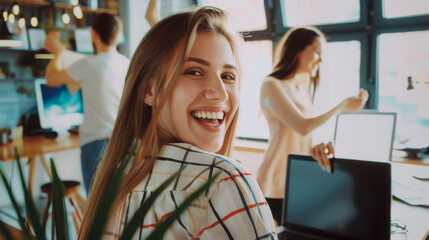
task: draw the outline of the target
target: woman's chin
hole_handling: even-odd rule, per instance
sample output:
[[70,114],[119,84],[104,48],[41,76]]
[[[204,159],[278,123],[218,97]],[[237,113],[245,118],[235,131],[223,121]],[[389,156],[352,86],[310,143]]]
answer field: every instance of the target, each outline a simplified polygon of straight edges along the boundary
[[221,149],[222,145],[222,143],[218,143],[217,141],[212,141],[214,142],[206,143],[201,142],[197,144],[195,144],[195,146],[204,151],[209,152],[213,152],[213,153],[217,152]]

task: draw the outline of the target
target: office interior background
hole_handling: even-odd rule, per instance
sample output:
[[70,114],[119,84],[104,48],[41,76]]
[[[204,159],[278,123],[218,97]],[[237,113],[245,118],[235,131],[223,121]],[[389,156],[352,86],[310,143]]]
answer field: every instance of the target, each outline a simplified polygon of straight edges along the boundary
[[[396,112],[398,116],[395,144],[411,148],[429,146],[429,103],[425,97],[429,90],[429,71],[427,67],[429,63],[429,2],[424,0],[411,0],[406,2],[399,0],[237,0],[233,1],[221,0],[162,0],[161,14],[163,17],[195,5],[213,5],[227,10],[232,17],[233,26],[244,35],[245,43],[242,51],[244,71],[240,112],[240,120],[237,135],[240,139],[267,141],[269,136],[266,122],[259,108],[258,96],[261,83],[272,67],[273,50],[276,42],[291,27],[301,25],[315,25],[325,33],[328,39],[321,68],[321,84],[315,100],[317,113],[322,113],[346,97],[357,94],[359,88],[367,89],[371,96],[365,108]],[[43,71],[36,68],[44,64],[43,60],[31,61],[27,59],[29,52],[39,50],[44,38],[38,37],[30,23],[30,16],[39,17],[39,24],[35,29],[45,29],[52,25],[63,30],[63,37],[77,28],[88,27],[92,15],[90,11],[84,11],[82,19],[76,19],[71,9],[56,9],[54,23],[46,17],[51,11],[52,3],[35,7],[30,3],[39,1],[23,1],[22,7],[27,21],[27,35],[30,40],[21,50],[1,48],[0,66],[8,68],[9,75],[0,77],[0,125],[12,128],[16,125],[20,115],[30,110],[36,104],[32,87],[34,78],[43,76]],[[130,0],[126,1],[107,1],[116,7],[115,12],[124,20],[124,39],[119,47],[120,52],[131,57],[137,45],[149,28],[144,16],[149,0]],[[334,119],[327,123],[315,131],[314,137],[316,142],[332,140]],[[4,10],[14,1],[1,0],[0,5]],[[63,13],[69,13],[70,23],[64,24]],[[98,1],[95,7],[106,7],[105,1]],[[89,0],[80,2],[83,6],[92,4]],[[57,4],[62,4],[71,0],[58,0]]]
[[[323,54],[323,61],[321,68],[320,88],[316,95],[315,106],[317,113],[321,113],[331,108],[345,98],[357,94],[360,88],[368,90],[370,97],[365,108],[397,113],[395,148],[421,148],[429,145],[429,50],[429,0],[231,0],[161,0],[161,16],[164,17],[195,5],[212,5],[227,10],[232,17],[232,25],[245,36],[245,43],[242,50],[243,80],[239,122],[237,135],[240,145],[249,148],[256,145],[266,143],[268,139],[268,128],[259,106],[259,90],[264,77],[271,71],[274,45],[289,28],[301,25],[315,25],[327,35],[328,42]],[[45,1],[16,1],[21,4],[27,23],[24,31],[19,33],[21,37],[29,39],[26,46],[11,48],[0,48],[0,66],[4,75],[0,75],[0,126],[14,128],[18,124],[20,116],[35,109],[34,79],[43,77],[43,67],[47,60],[30,59],[40,48],[42,39],[36,35],[41,32],[30,29],[45,29],[54,26],[62,29],[64,36],[78,28],[88,27],[93,11],[90,5],[84,8],[82,19],[76,19],[71,8],[60,5],[69,4],[69,0]],[[130,58],[149,26],[145,19],[145,13],[149,0],[121,0],[117,1],[98,1],[96,9],[105,8],[118,14],[124,22],[124,39],[119,47],[119,51]],[[329,122],[317,129],[314,135],[314,142],[328,141],[333,139],[334,117]],[[80,166],[74,166],[60,173],[64,176],[79,176]],[[77,152],[73,151],[55,155],[56,161],[73,156],[79,158]],[[31,27],[30,22],[31,16],[37,16],[39,23],[37,27]],[[6,8],[15,1],[0,0],[0,8]],[[68,12],[71,23],[65,24],[62,15]],[[100,2],[113,2],[113,10]],[[47,180],[47,176],[41,176],[40,183]],[[1,197],[0,205],[5,204],[6,200]],[[80,1],[83,6],[91,1]],[[10,178],[17,180],[16,174]],[[5,168],[14,168],[5,164]]]

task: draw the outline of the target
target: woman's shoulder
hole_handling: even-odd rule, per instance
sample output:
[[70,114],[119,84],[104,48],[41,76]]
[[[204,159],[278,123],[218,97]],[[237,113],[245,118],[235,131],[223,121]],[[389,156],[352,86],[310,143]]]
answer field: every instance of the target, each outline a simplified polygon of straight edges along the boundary
[[277,92],[281,96],[286,93],[289,94],[293,92],[293,88],[291,84],[289,83],[292,81],[285,80],[281,80],[277,78],[271,76],[267,76],[264,80],[261,87],[261,91],[260,94],[261,98],[268,97],[273,97]]
[[238,161],[229,157],[214,153],[205,151],[200,149],[192,144],[184,143],[169,143],[163,147],[159,155],[158,160],[166,159],[170,159],[176,161],[182,161],[184,164],[194,166],[205,166],[209,167],[214,166],[219,169],[223,171],[229,172],[234,171],[241,171],[245,170],[243,165]]
[[267,76],[264,80],[262,84],[262,87],[274,87],[279,88],[277,87],[284,88],[289,87],[291,81],[286,80],[282,79],[279,79],[275,77],[271,76]]
[[270,83],[279,83],[281,80],[275,77],[271,76],[268,76],[264,79],[263,84]]

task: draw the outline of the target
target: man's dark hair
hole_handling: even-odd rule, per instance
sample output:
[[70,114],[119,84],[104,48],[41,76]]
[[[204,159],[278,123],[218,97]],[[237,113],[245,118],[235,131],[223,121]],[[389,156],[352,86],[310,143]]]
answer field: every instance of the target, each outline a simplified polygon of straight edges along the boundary
[[95,14],[92,24],[92,28],[99,36],[101,40],[104,44],[111,45],[115,45],[116,43],[117,37],[120,31],[122,31],[122,23],[119,17],[106,13]]

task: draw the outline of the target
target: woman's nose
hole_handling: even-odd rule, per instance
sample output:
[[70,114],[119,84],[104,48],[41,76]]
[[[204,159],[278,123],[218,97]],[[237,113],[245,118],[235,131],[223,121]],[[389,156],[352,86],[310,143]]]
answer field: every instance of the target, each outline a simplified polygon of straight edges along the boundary
[[214,76],[207,79],[207,85],[204,92],[204,97],[207,99],[212,100],[216,100],[221,102],[227,100],[228,98],[228,93],[225,87],[223,80],[220,76]]

